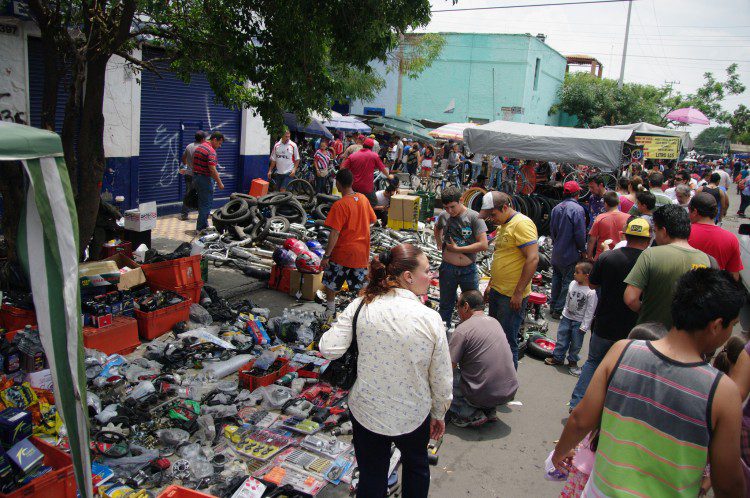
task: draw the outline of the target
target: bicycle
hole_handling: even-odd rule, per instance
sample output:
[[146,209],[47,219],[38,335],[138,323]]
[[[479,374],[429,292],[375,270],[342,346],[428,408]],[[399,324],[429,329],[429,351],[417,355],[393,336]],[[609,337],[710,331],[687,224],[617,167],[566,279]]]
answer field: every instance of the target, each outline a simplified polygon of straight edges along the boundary
[[590,192],[588,186],[589,180],[598,175],[603,179],[606,189],[611,191],[615,191],[617,187],[617,177],[608,173],[601,173],[600,169],[594,166],[578,165],[575,169],[564,177],[564,182],[572,181],[576,181],[581,188],[580,200],[584,200],[589,197]]

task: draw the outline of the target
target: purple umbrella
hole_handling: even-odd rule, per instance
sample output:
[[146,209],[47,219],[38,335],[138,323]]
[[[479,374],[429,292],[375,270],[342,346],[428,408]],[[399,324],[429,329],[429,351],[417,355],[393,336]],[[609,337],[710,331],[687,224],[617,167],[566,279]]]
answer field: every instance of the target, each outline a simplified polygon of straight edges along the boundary
[[689,107],[679,109],[669,112],[666,116],[667,119],[674,121],[690,124],[698,124],[709,125],[709,120],[700,110]]

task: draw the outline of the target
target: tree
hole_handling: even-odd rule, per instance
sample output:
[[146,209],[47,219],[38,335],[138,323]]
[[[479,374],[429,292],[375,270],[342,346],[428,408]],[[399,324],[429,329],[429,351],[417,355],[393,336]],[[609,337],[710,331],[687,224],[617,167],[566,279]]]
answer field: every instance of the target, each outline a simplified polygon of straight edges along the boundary
[[659,121],[664,110],[663,101],[669,93],[669,88],[642,84],[626,83],[622,89],[618,89],[616,80],[599,78],[589,73],[567,73],[563,86],[558,90],[558,103],[552,106],[549,113],[565,112],[578,118],[578,127],[595,127],[644,121],[653,123]]
[[726,144],[731,132],[730,127],[720,126],[715,126],[704,129],[697,137],[694,142],[695,149],[700,152],[714,154],[722,152],[726,149]]
[[43,126],[51,128],[55,121],[57,90],[62,74],[71,74],[71,80],[61,136],[76,197],[81,247],[85,247],[92,234],[99,202],[99,187],[105,164],[103,141],[104,120],[102,111],[106,65],[111,56],[119,55],[141,70],[155,70],[154,61],[137,60],[132,54],[138,44],[144,42],[164,48],[164,57],[186,82],[193,73],[204,73],[220,103],[230,107],[252,108],[261,115],[267,127],[274,132],[282,127],[282,112],[291,111],[304,119],[311,111],[326,112],[331,102],[345,98],[369,98],[382,82],[367,63],[375,59],[384,61],[406,32],[430,21],[429,0],[391,0],[386,6],[375,0],[332,0],[325,2],[301,0],[286,2],[270,0],[86,0],[29,0],[30,11],[39,26],[45,46],[45,82],[43,98]]
[[624,124],[643,121],[663,126],[670,124],[665,116],[672,110],[684,107],[693,107],[702,111],[708,118],[720,123],[729,122],[730,114],[722,109],[722,103],[727,96],[740,94],[745,91],[737,72],[737,64],[732,64],[726,69],[727,77],[725,81],[718,81],[711,72],[704,73],[704,83],[695,93],[684,95],[677,92],[668,84],[659,87],[652,85],[632,83],[625,83],[622,89],[617,89],[617,81],[610,79],[600,79],[588,73],[568,73],[562,86],[558,92],[558,102],[548,112],[553,114],[561,111],[578,117],[578,127],[596,127],[605,125]]
[[731,137],[734,142],[739,143],[750,143],[750,110],[744,104],[740,104],[729,119],[729,123],[731,127]]
[[[729,121],[730,115],[722,106],[723,100],[730,95],[739,95],[745,91],[745,87],[741,82],[739,74],[737,72],[738,66],[735,62],[726,68],[727,80],[718,82],[711,72],[704,73],[704,84],[697,89],[695,93],[684,95],[677,93],[665,101],[668,108],[667,113],[672,110],[687,107],[692,107],[701,111],[710,119],[716,122],[725,123]],[[662,123],[666,124],[668,121],[665,117]]]

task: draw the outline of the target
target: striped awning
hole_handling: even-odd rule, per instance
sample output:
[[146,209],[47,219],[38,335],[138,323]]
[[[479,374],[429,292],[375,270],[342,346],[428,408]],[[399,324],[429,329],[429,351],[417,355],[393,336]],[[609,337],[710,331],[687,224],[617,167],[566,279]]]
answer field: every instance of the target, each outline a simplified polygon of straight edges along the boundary
[[40,337],[52,374],[56,404],[65,424],[75,472],[76,480],[81,497],[92,498],[88,417],[81,322],[78,271],[79,242],[77,213],[59,136],[51,132],[16,124],[0,123],[0,161],[21,161],[28,182],[18,233],[18,257],[31,285]]

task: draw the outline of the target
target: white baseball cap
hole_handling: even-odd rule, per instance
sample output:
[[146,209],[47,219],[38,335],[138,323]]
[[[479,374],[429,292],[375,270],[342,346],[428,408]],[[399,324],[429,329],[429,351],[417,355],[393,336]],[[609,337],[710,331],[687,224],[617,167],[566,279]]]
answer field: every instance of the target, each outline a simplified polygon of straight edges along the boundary
[[482,201],[481,210],[490,210],[494,208],[494,203],[493,196],[491,192],[487,192],[483,197]]

